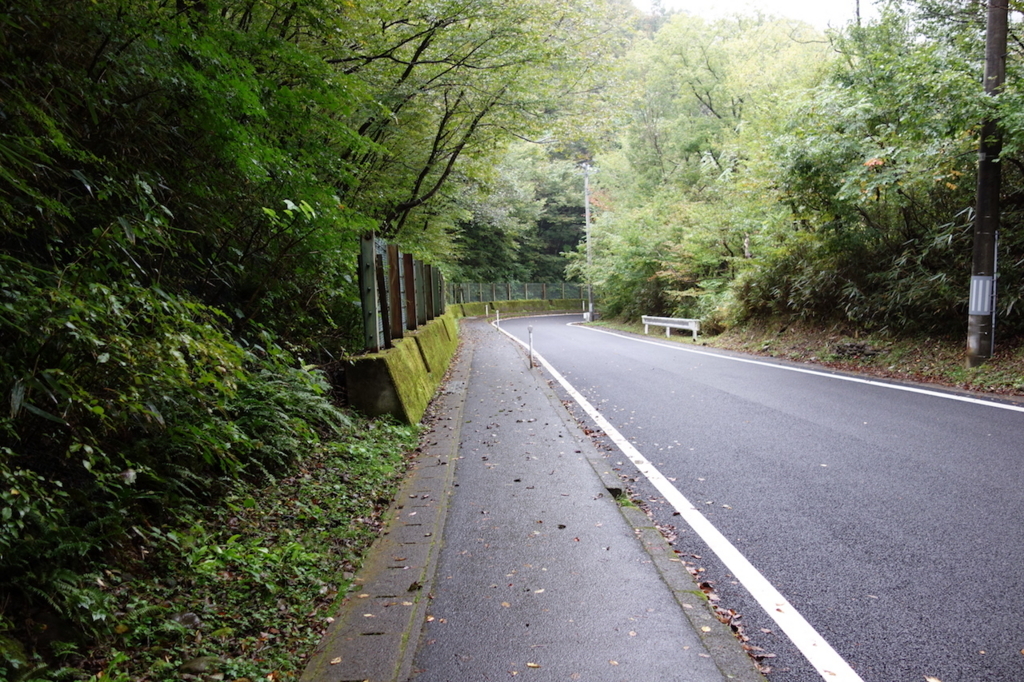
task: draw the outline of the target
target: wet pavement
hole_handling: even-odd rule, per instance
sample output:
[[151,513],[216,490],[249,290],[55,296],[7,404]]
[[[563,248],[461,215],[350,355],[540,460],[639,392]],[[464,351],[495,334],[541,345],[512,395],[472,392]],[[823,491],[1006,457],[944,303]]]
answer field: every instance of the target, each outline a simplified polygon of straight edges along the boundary
[[608,681],[679,680],[694,682],[762,679],[727,627],[715,619],[690,575],[641,510],[615,497],[621,485],[607,469],[605,457],[573,421],[539,368],[530,368],[525,350],[481,319],[462,320],[462,345],[448,380],[431,409],[422,452],[395,503],[387,534],[375,546],[302,679],[310,681],[456,682],[511,679]]

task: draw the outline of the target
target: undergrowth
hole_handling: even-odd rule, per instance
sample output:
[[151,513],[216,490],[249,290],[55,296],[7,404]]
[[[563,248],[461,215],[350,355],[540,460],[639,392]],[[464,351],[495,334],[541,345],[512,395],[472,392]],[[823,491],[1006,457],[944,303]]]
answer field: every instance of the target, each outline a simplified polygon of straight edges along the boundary
[[255,324],[234,335],[227,315],[190,297],[138,282],[101,280],[102,269],[78,264],[54,273],[0,253],[0,383],[9,402],[0,419],[0,680],[168,680],[207,672],[187,668],[196,659],[231,679],[294,675],[302,645],[318,637],[317,613],[343,585],[343,567],[353,565],[372,536],[413,435],[411,430],[379,422],[359,422],[331,402],[331,385],[323,372],[303,360],[301,350]]
[[406,454],[415,447],[417,429],[382,421],[358,421],[333,438],[318,443],[280,479],[259,485],[241,483],[212,507],[195,506],[180,513],[174,523],[132,528],[133,551],[80,576],[68,575],[67,589],[90,595],[94,617],[106,623],[100,634],[88,637],[46,608],[32,610],[17,629],[13,613],[4,614],[7,627],[21,630],[23,646],[6,637],[6,662],[0,678],[20,682],[60,680],[126,681],[198,679],[289,680],[300,676],[306,658],[329,624],[330,606],[339,594],[344,594],[362,555],[382,527],[382,516],[405,469]]

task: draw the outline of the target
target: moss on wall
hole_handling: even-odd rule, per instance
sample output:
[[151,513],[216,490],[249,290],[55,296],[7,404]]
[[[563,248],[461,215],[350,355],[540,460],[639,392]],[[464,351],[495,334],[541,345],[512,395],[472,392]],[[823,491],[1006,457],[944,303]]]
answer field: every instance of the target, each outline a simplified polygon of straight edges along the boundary
[[[391,415],[406,423],[418,423],[439,386],[457,349],[458,343],[458,317],[485,315],[485,303],[469,303],[448,306],[445,314],[395,342],[393,349],[354,358],[347,369],[346,378],[350,406],[369,416]],[[489,304],[491,315],[496,308],[504,314],[575,312],[582,310],[582,302],[579,298],[550,300],[500,301]]]
[[531,300],[480,302],[467,303],[449,306],[449,310],[454,312],[458,317],[482,316],[488,314],[494,315],[495,310],[500,310],[502,314],[573,312],[583,312],[583,299],[537,299]]
[[441,382],[458,345],[457,323],[452,313],[447,313],[401,339],[396,340],[392,349],[354,358],[345,373],[350,406],[369,416],[391,415],[406,423],[418,423]]

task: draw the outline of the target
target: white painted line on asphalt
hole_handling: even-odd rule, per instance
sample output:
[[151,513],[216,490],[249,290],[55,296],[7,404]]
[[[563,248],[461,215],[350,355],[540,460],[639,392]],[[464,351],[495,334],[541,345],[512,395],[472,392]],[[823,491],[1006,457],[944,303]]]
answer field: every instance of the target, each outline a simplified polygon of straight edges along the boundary
[[711,352],[685,346],[629,336],[598,328],[569,324],[577,328],[597,332],[640,343],[644,343],[670,349],[732,361],[840,380],[952,400],[1018,412],[1024,412],[1024,406],[959,395],[910,386],[798,367]]
[[[534,357],[563,387],[666,499],[673,506],[766,612],[778,625],[824,679],[836,682],[864,682],[845,661],[797,611],[788,601],[735,547],[732,543],[699,512],[646,457],[639,452],[617,429],[544,358],[534,351]],[[503,329],[498,330],[526,348],[525,343]]]

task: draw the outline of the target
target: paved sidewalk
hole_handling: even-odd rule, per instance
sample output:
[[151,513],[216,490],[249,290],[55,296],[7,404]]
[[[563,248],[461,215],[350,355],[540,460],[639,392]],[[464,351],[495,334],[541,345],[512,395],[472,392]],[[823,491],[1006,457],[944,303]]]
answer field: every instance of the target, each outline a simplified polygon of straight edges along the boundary
[[529,369],[525,353],[512,341],[480,319],[462,321],[463,345],[442,395],[433,407],[432,428],[415,468],[396,502],[388,532],[371,552],[352,592],[302,678],[311,682],[470,682],[516,678],[539,680],[715,682],[762,680],[732,634],[712,616],[694,582],[641,511],[615,503],[618,480],[604,468],[604,459],[572,421],[538,368]]

